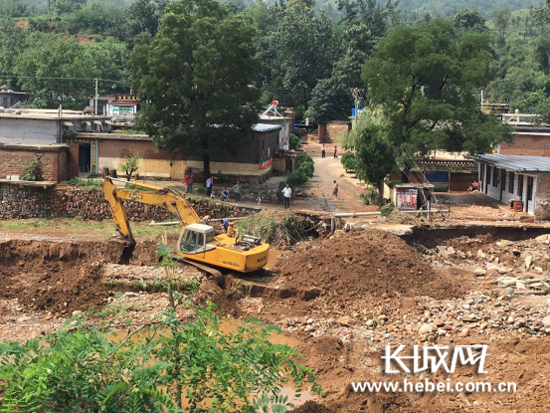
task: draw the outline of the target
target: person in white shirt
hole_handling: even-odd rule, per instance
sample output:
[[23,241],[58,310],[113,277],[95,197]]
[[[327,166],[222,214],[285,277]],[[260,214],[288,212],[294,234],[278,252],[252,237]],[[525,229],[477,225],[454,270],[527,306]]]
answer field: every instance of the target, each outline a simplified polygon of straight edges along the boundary
[[211,197],[212,192],[213,180],[213,176],[212,176],[206,180],[206,193],[207,197]]
[[289,208],[290,200],[290,199],[292,196],[292,190],[289,186],[288,184],[282,189],[282,193],[284,201],[284,208],[287,209]]

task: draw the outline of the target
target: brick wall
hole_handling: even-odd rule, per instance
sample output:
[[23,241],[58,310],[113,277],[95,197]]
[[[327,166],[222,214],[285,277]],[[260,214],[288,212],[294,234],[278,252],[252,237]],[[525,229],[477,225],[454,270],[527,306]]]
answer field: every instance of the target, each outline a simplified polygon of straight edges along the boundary
[[343,121],[340,121],[336,122],[331,122],[326,124],[326,126],[325,139],[329,139],[334,140],[340,132],[341,133],[348,133],[351,129],[351,123],[349,122]]
[[455,173],[451,172],[450,177],[450,191],[467,191],[469,186],[471,182],[478,180],[478,176],[477,172],[465,173]]
[[512,155],[535,156],[550,156],[550,136],[522,135],[514,134],[514,143],[501,143],[499,153],[503,155]]
[[[103,198],[103,190],[91,191],[86,191],[78,187],[66,185],[58,185],[53,188],[44,188],[38,185],[31,187],[24,186],[15,182],[0,182],[0,219],[37,218],[58,218],[65,217],[72,218],[79,217],[86,219],[99,221],[112,218],[107,201]],[[210,214],[214,218],[221,218],[229,216],[247,216],[255,210],[242,207],[237,207],[207,199],[194,198],[190,201],[200,217]],[[167,211],[160,207],[129,201],[125,201],[127,215],[130,220],[136,222],[153,220],[158,221],[173,219]]]
[[25,174],[25,166],[39,158],[43,175],[43,179],[49,181],[59,181],[66,180],[67,176],[67,153],[68,147],[65,145],[51,145],[47,146],[33,145],[16,145],[0,144],[0,179],[4,179],[9,175],[19,175],[21,176]]
[[157,149],[155,145],[152,141],[113,140],[101,139],[99,142],[99,157],[111,157],[122,158],[125,156],[129,156],[134,153],[137,153],[141,158],[148,159],[164,159],[168,160],[173,159],[181,160],[186,158],[181,154],[175,153],[167,150]]

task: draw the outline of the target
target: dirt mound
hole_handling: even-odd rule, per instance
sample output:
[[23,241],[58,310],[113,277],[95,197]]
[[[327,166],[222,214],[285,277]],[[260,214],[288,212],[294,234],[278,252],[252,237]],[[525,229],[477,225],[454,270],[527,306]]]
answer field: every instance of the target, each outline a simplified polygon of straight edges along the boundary
[[[16,298],[23,307],[70,314],[73,310],[83,310],[103,303],[106,297],[112,294],[101,282],[103,264],[108,263],[119,263],[124,260],[124,244],[120,242],[50,242],[31,240],[13,240],[0,243],[0,297],[11,299]],[[142,263],[150,263],[155,258],[155,243],[144,245],[138,244],[135,261]]]
[[350,299],[361,299],[367,296],[390,298],[395,296],[414,297],[424,295],[439,299],[454,297],[464,292],[462,288],[451,282],[447,275],[433,268],[421,258],[417,251],[396,235],[388,232],[375,230],[367,231],[359,230],[324,242],[320,245],[297,253],[289,260],[280,265],[281,277],[285,279],[286,286],[301,289],[319,289],[322,295],[330,295],[333,302],[344,302]]

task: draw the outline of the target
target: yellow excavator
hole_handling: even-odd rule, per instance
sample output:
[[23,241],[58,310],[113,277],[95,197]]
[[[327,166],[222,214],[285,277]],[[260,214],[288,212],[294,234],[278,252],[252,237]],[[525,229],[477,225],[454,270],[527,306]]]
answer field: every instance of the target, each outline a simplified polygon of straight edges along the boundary
[[[203,223],[194,209],[185,197],[168,188],[161,188],[132,181],[127,181],[110,177],[104,177],[104,196],[109,203],[112,214],[118,230],[125,239],[131,249],[136,245],[132,234],[124,205],[122,200],[129,200],[161,207],[176,215],[183,230],[177,245],[177,253],[184,258],[214,266],[221,267],[244,273],[252,272],[263,268],[267,263],[270,246],[256,237],[248,235],[237,236],[231,224],[226,234],[215,235],[214,228]],[[115,185],[115,181],[121,182],[127,185],[132,185],[132,189]]]

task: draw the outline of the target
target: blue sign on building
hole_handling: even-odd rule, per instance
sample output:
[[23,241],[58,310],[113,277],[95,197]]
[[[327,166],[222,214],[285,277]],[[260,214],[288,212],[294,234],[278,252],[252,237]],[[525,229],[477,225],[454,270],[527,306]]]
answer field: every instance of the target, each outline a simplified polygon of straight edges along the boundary
[[[359,108],[361,109],[357,109],[357,115],[360,115],[362,113],[363,109],[364,108]],[[350,116],[355,117],[356,113],[354,112],[356,112],[355,108],[352,108],[352,115]]]

